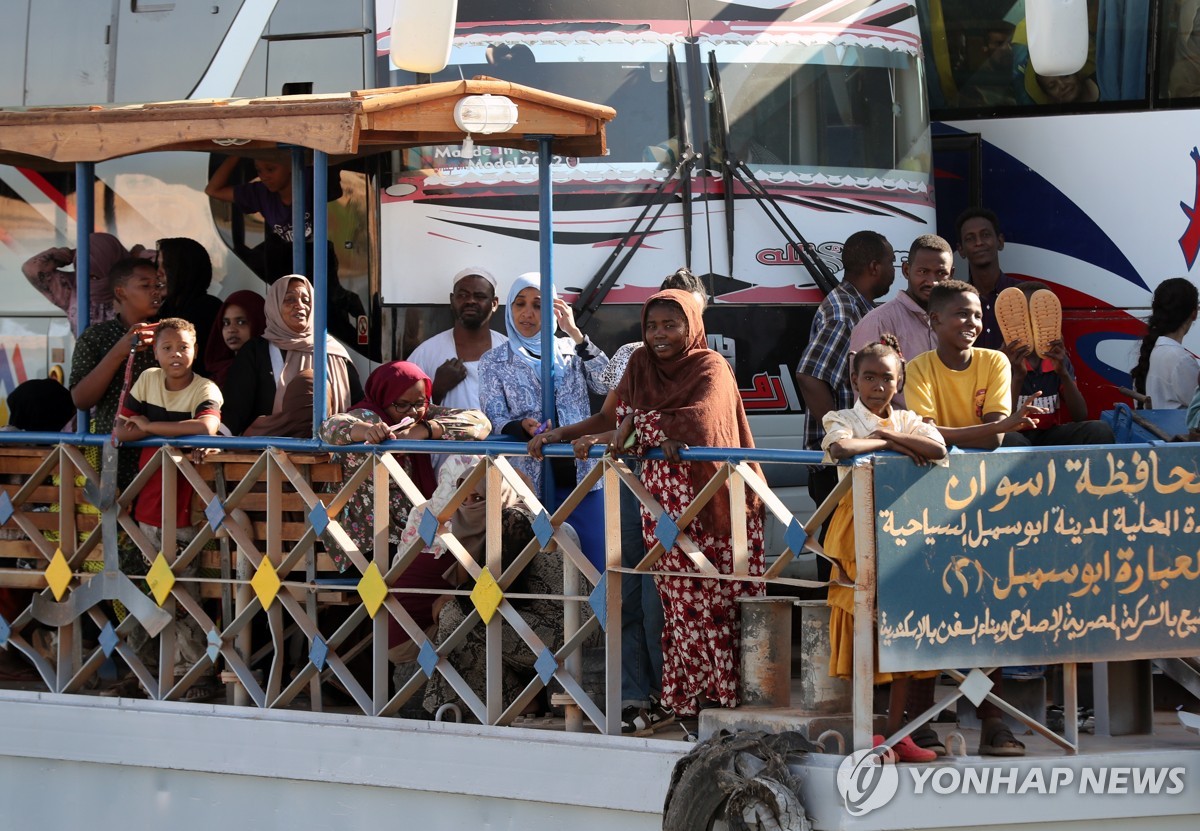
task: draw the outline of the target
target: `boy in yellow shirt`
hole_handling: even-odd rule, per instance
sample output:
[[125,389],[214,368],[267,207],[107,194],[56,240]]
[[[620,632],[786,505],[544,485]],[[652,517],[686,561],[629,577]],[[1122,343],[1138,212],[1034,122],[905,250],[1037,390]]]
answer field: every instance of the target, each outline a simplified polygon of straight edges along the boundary
[[1015,431],[1036,427],[1030,415],[1042,412],[1041,408],[1025,406],[1015,413],[1011,412],[1011,367],[1004,353],[973,346],[982,328],[982,310],[978,293],[972,285],[957,280],[946,280],[934,286],[929,299],[930,324],[937,338],[937,349],[917,356],[907,364],[905,394],[908,408],[937,426],[947,444],[966,448],[993,449],[1000,446],[1029,446],[1029,441]]
[[[1003,352],[973,346],[984,326],[980,296],[972,285],[958,280],[947,280],[934,285],[927,304],[931,327],[937,338],[937,349],[914,357],[907,365],[905,395],[908,408],[938,428],[947,445],[991,450],[1001,446],[1029,446],[1029,441],[1015,431],[1036,427],[1031,415],[1045,411],[1029,403],[1011,413],[1011,366]],[[1006,725],[1001,710],[987,699],[976,708],[981,724],[979,755],[1024,756],[1025,748]],[[933,706],[935,678],[910,680],[907,711],[912,716]],[[910,736],[916,745],[945,756],[946,750],[933,728],[926,723]],[[1000,669],[991,674],[994,695],[1002,696],[1002,679]],[[1029,398],[1035,401],[1040,392]]]

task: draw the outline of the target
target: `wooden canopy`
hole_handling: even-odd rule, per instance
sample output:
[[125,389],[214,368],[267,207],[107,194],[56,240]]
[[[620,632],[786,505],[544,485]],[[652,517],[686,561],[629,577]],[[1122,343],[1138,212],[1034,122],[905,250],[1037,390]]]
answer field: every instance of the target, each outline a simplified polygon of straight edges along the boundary
[[478,79],[334,94],[241,99],[185,100],[122,106],[55,107],[0,110],[0,163],[36,167],[46,163],[97,162],[144,152],[183,150],[251,155],[285,144],[321,150],[338,159],[415,146],[461,143],[465,135],[453,120],[454,105],[464,96],[484,94],[505,95],[518,105],[518,123],[510,132],[478,138],[480,144],[536,150],[538,136],[552,136],[556,154],[584,157],[605,154],[605,126],[616,114],[612,108],[496,79]]

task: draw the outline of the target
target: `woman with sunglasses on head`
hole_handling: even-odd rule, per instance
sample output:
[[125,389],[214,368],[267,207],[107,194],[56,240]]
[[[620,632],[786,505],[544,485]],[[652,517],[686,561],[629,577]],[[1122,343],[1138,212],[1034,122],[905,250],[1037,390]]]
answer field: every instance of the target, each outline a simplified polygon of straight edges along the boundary
[[[445,408],[431,403],[432,381],[419,367],[405,360],[381,365],[368,376],[364,397],[347,412],[332,415],[322,425],[320,435],[322,440],[331,444],[376,444],[393,439],[414,440],[482,440],[490,434],[491,424],[481,411]],[[364,554],[372,550],[374,497],[372,481],[369,477],[355,492],[341,513],[341,525]],[[424,453],[397,455],[397,460],[425,497],[433,496],[437,482],[430,456]],[[399,488],[391,488],[389,503],[389,544],[394,551],[413,505]],[[347,453],[342,455],[345,482],[370,458],[369,454]],[[345,571],[350,565],[349,557],[334,545],[330,553],[340,570]]]

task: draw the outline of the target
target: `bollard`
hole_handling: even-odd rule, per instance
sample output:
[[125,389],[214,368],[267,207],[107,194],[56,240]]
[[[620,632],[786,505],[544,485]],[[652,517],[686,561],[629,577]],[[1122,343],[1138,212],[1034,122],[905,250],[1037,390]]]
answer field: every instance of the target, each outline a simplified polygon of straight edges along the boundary
[[791,627],[793,599],[782,597],[739,597],[738,601],[741,611],[741,697],[742,706],[757,707],[786,708],[790,706],[791,680]]
[[843,714],[851,712],[851,684],[848,680],[831,677],[829,673],[830,651],[829,622],[830,610],[825,601],[799,601],[800,621],[799,651],[796,657],[797,665],[793,669],[800,682],[800,700],[797,705],[802,712],[820,715]]

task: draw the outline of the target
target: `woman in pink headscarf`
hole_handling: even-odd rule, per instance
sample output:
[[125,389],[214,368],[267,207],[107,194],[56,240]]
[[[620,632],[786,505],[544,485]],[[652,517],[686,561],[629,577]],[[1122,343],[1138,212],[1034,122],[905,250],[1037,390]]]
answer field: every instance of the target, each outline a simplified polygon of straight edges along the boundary
[[[77,335],[76,273],[61,270],[66,266],[77,266],[75,249],[62,247],[48,249],[34,256],[23,264],[22,271],[32,286],[67,315],[72,333]],[[132,255],[114,235],[99,232],[90,234],[89,275],[89,315],[91,325],[113,319],[115,313],[112,306],[113,296],[108,281],[109,272],[116,263]],[[142,250],[137,245],[134,250]]]
[[[324,442],[341,445],[360,443],[376,444],[392,439],[483,440],[491,433],[491,423],[479,410],[446,408],[432,403],[432,380],[416,365],[403,360],[381,365],[368,376],[364,397],[347,412],[333,415],[323,423],[320,434]],[[369,477],[357,490],[341,512],[340,523],[357,547],[369,557],[372,550],[374,497],[372,481]],[[425,497],[430,497],[438,485],[429,454],[398,455],[397,460]],[[389,542],[392,549],[398,544],[412,504],[399,488],[392,487],[389,500]],[[370,456],[366,454],[342,453],[345,482]],[[349,557],[334,544],[330,552],[339,569],[346,570],[350,564]]]

